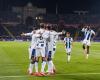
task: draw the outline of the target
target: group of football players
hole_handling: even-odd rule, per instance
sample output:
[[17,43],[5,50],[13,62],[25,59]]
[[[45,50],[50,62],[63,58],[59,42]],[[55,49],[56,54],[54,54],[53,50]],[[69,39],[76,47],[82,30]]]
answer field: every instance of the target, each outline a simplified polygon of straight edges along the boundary
[[[32,40],[31,39],[31,44],[29,48],[29,55],[30,63],[29,67],[28,72],[30,75],[40,76],[51,75],[55,73],[55,67],[52,60],[53,57],[56,49],[56,42],[57,36],[63,34],[63,32],[59,32],[59,33],[53,30],[53,28],[49,26],[45,27],[43,25],[39,27],[41,28],[39,29],[31,31],[33,32],[27,33],[23,33],[20,35],[25,36],[31,36]],[[38,67],[39,59],[43,60],[42,61],[41,66],[41,71],[38,71]],[[47,63],[48,68],[46,72],[46,74],[44,70],[46,65]],[[33,68],[35,65],[35,73],[33,73]]]
[[[45,27],[43,25],[39,28],[41,29],[36,29],[35,31],[35,28],[32,32],[28,33],[23,33],[20,35],[25,36],[31,36],[32,40],[31,39],[31,44],[29,48],[29,56],[30,62],[28,70],[28,73],[31,75],[39,76],[43,76],[55,74],[55,67],[53,63],[52,59],[56,50],[56,41],[58,36],[64,34],[65,34],[65,32],[64,31],[60,32],[56,32],[53,28],[49,26]],[[85,27],[80,31],[84,32],[84,40],[82,41],[83,45],[84,54],[86,55],[86,59],[88,59],[89,54],[89,50],[90,42],[92,34],[96,35],[95,34],[95,32],[89,27],[91,26],[87,26]],[[70,62],[71,55],[71,51],[72,47],[73,38],[71,37],[69,32],[66,32],[66,33],[66,37],[64,39],[65,47],[67,55],[67,62]],[[40,58],[42,62],[41,65],[41,71],[38,71],[38,65]],[[47,70],[45,73],[45,68],[46,64],[48,66]],[[35,71],[33,74],[33,67],[35,67]]]

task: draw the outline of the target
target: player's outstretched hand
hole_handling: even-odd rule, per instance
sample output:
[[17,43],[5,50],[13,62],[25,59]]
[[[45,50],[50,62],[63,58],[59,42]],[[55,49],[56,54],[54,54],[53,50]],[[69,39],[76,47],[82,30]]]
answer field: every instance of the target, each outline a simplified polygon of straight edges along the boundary
[[62,34],[65,34],[67,32],[64,30],[62,30]]
[[22,33],[21,36],[25,36],[25,33]]

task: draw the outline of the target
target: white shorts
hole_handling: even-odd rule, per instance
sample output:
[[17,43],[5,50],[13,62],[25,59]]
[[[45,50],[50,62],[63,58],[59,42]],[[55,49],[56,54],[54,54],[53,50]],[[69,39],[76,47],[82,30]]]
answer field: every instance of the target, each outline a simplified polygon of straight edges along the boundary
[[29,54],[29,59],[31,59],[31,57],[36,55],[36,49],[35,49],[31,47],[28,48]]
[[45,47],[41,48],[37,48],[36,51],[36,57],[42,56],[43,57],[47,56],[46,55],[45,52],[46,54],[45,49]]
[[82,44],[84,44],[90,46],[91,46],[90,40],[83,40]]
[[71,48],[66,48],[66,53],[70,53],[71,52]]

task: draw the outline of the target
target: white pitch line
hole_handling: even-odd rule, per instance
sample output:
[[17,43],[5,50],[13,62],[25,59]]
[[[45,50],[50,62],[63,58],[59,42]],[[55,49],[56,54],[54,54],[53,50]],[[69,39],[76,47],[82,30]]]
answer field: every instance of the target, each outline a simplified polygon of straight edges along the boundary
[[55,74],[58,75],[91,75],[100,74],[100,73],[71,73],[67,74]]
[[16,78],[19,77],[17,78],[24,77],[28,77],[28,75],[22,75],[20,76],[0,76],[0,78]]
[[[59,75],[57,76],[62,75],[60,76],[67,75],[65,76],[69,75],[73,75],[71,76],[75,75],[77,76],[78,75],[97,75],[95,74],[100,75],[100,73],[68,73],[70,74],[64,73],[66,74],[57,74],[54,76]],[[0,78],[16,78],[27,77],[31,77],[33,76],[25,75],[22,75],[18,76],[0,76]]]

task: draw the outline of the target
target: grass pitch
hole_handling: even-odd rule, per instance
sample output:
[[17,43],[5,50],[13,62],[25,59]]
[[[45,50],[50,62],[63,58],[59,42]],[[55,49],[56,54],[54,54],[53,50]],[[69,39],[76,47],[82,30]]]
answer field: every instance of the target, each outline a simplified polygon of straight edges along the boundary
[[82,49],[82,44],[79,42],[74,42],[72,51],[71,56],[71,62],[69,63],[67,63],[67,59],[66,53],[64,48],[64,44],[61,42],[57,43],[57,48],[55,56],[53,61],[56,67],[57,71],[56,75],[52,76],[40,77],[29,76],[27,73],[27,69],[29,64],[28,53],[28,48],[30,43],[28,42],[0,42],[0,80],[100,80],[100,43],[94,42],[92,44],[90,51],[89,60],[85,59]]

